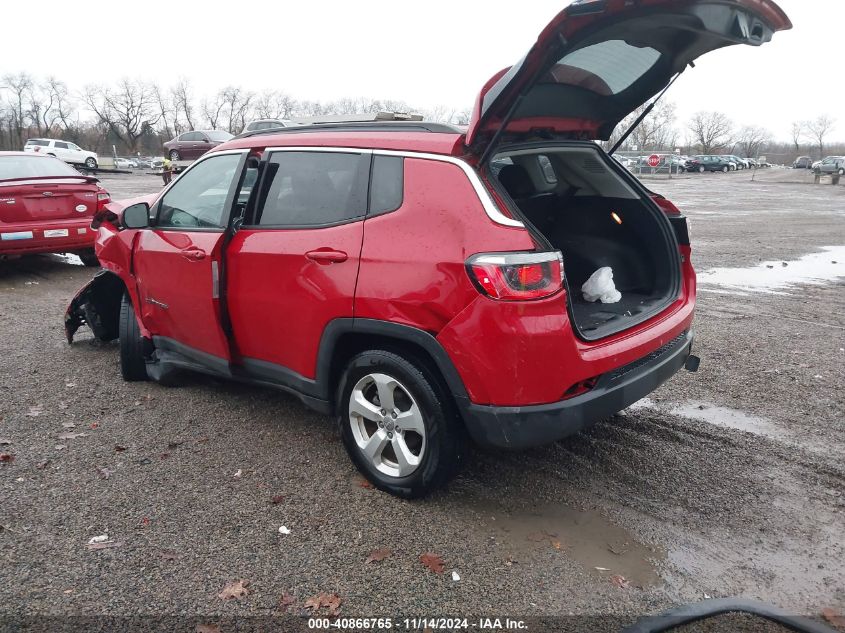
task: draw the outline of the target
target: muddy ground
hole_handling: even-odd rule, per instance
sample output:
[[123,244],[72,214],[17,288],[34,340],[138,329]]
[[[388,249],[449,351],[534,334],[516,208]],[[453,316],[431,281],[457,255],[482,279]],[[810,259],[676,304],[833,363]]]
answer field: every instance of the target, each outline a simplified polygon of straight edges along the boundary
[[[700,271],[761,266],[752,277],[765,289],[725,285],[744,279],[740,271],[713,272],[700,288],[696,327],[700,372],[680,374],[644,401],[572,439],[521,454],[476,452],[450,489],[418,502],[401,501],[364,486],[344,452],[332,422],[283,394],[196,376],[179,389],[121,381],[115,344],[96,344],[86,332],[70,347],[63,338],[62,315],[70,296],[94,272],[54,255],[0,263],[0,441],[12,461],[0,464],[0,614],[186,615],[208,620],[230,615],[278,616],[283,593],[296,600],[287,610],[299,614],[308,598],[322,592],[339,596],[342,616],[573,616],[555,623],[577,630],[614,630],[638,615],[709,597],[740,596],[765,600],[795,613],[818,615],[824,608],[845,609],[845,254],[845,187],[788,183],[785,172],[755,179],[741,172],[647,181],[681,207],[691,219],[695,266]],[[161,182],[151,175],[103,177],[116,198],[158,190]],[[225,602],[217,596],[227,582],[249,580],[248,596]],[[418,558],[428,552],[443,558],[444,574],[430,572]],[[104,533],[118,545],[89,551],[88,540]],[[371,551],[391,550],[381,562],[366,562]]]

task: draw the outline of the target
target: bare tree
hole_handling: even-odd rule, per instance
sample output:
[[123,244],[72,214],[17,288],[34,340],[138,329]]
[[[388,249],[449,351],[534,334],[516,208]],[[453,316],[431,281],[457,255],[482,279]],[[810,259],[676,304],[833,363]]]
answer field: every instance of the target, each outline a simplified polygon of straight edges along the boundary
[[204,100],[202,106],[203,114],[212,129],[224,128],[231,133],[236,134],[242,131],[252,111],[252,102],[254,98],[254,93],[246,91],[236,86],[227,86],[216,93],[214,101]]
[[[158,84],[154,84],[149,87],[154,101],[155,107],[158,112],[161,125],[161,130],[167,138],[173,138],[176,134],[176,119],[178,111],[175,108],[171,99],[171,95],[162,91]],[[173,121],[173,127],[171,128],[169,121]]]
[[[671,102],[659,102],[652,111],[632,132],[628,139],[627,144],[651,150],[674,148],[678,137],[678,133],[675,127],[676,115],[676,105]],[[636,120],[643,113],[648,105],[644,104],[636,109],[624,119],[617,126],[608,142],[608,146],[612,147],[622,135]]]
[[15,139],[19,145],[23,145],[25,133],[28,129],[27,120],[31,106],[28,102],[33,86],[33,79],[28,73],[22,72],[17,74],[8,74],[3,76],[0,88],[7,90],[10,94],[7,98],[9,132],[10,138],[14,135]]
[[828,115],[822,115],[817,118],[806,123],[806,127],[808,134],[818,146],[820,158],[824,157],[824,141],[827,136],[833,129],[835,125],[835,119]]
[[771,133],[763,127],[746,125],[741,128],[738,134],[737,143],[741,154],[747,157],[757,157],[770,141],[771,137]]
[[802,121],[796,121],[792,123],[791,135],[792,133],[792,142],[796,153],[800,151],[800,142],[804,134],[804,131],[806,126],[806,122]]
[[732,145],[733,123],[723,112],[697,112],[692,118],[689,124],[689,129],[692,134],[694,143],[699,147],[702,154],[710,154],[716,151],[721,150]]
[[124,144],[131,153],[137,152],[139,140],[143,135],[148,134],[161,117],[160,113],[155,112],[155,98],[152,89],[141,81],[133,81],[123,78],[115,88],[100,86],[89,86],[85,88],[84,101],[111,133]]
[[269,119],[287,119],[292,116],[297,104],[295,100],[290,96],[283,92],[275,91],[264,91],[255,101],[255,112],[257,117]]
[[188,130],[195,130],[194,119],[193,97],[190,83],[187,79],[181,78],[177,84],[171,90],[173,102],[175,109],[175,119],[177,122],[180,114],[184,116]]

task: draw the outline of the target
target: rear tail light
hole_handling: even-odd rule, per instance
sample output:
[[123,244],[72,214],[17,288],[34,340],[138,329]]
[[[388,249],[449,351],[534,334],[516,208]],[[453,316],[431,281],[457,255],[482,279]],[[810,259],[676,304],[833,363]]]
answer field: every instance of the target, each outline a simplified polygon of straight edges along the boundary
[[652,198],[659,208],[664,211],[667,215],[681,215],[680,210],[670,201],[664,197],[658,194],[652,194]]
[[110,194],[105,191],[100,191],[97,195],[97,205],[96,210],[99,211],[104,209],[106,205],[110,202]]
[[563,289],[563,264],[561,252],[488,253],[475,255],[467,261],[467,269],[473,282],[482,293],[496,300],[515,301],[539,299],[553,295]]

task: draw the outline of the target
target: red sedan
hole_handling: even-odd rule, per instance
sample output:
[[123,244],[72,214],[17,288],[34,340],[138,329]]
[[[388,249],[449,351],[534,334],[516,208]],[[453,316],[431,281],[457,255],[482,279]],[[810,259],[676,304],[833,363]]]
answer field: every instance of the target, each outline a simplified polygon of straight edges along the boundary
[[94,177],[83,175],[62,161],[47,155],[19,152],[0,152],[0,258],[39,253],[72,252],[78,254],[86,266],[99,266],[93,247],[97,232],[90,227],[93,215],[110,201],[110,196]]

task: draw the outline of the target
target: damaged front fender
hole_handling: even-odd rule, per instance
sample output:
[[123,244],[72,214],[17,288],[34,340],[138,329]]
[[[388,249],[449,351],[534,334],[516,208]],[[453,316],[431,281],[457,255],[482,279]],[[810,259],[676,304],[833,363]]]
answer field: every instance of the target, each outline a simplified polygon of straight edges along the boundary
[[106,270],[100,272],[75,295],[67,309],[64,320],[66,336],[68,343],[72,343],[74,335],[83,324],[88,325],[96,338],[102,341],[110,341],[118,338],[121,300],[125,290],[125,286],[120,276]]

